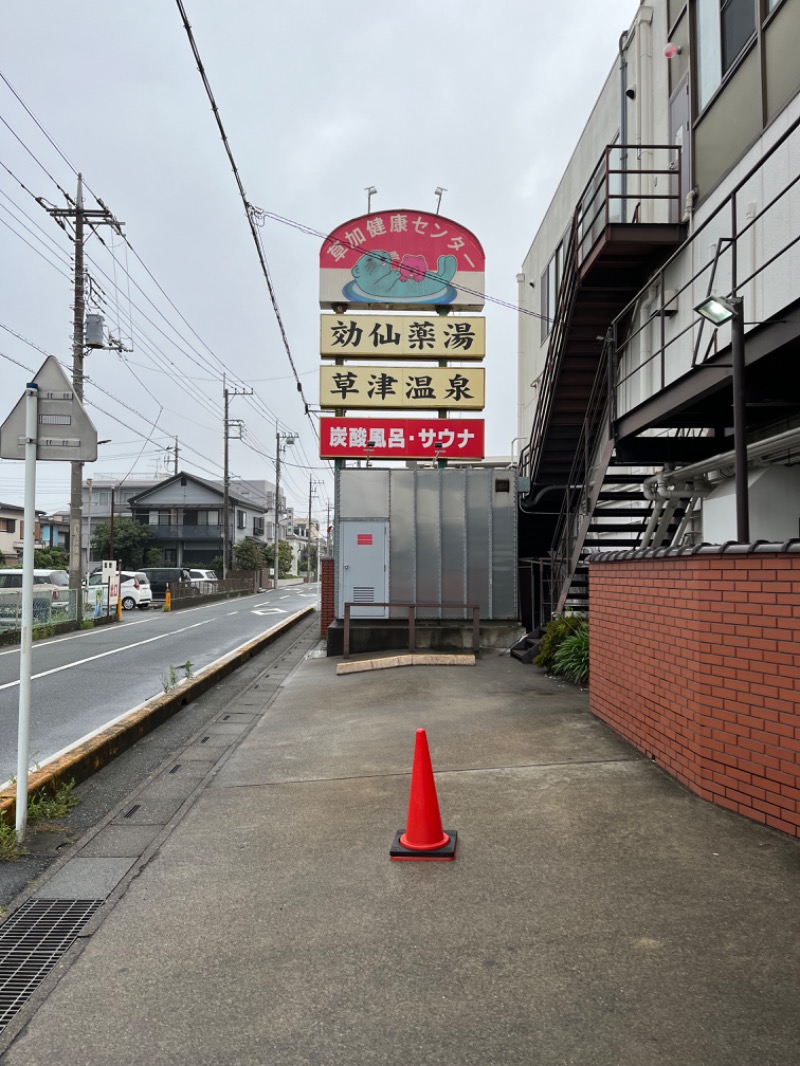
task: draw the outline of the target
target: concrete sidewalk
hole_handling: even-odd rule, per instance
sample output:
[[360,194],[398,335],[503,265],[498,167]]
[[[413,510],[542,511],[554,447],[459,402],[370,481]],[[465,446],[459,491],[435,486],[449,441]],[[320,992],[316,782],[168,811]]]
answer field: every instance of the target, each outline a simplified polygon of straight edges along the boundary
[[[42,900],[70,892],[108,900],[44,985],[3,1061],[9,1066],[40,1063],[262,1066],[562,1066],[792,1066],[800,1061],[800,849],[795,841],[704,803],[684,790],[588,714],[586,696],[506,657],[487,651],[473,668],[421,667],[335,677],[336,659],[306,658],[268,706],[253,688],[205,738],[186,749],[180,765],[195,768],[196,787],[186,799],[166,768],[129,818],[123,810],[35,892]],[[415,729],[427,729],[444,824],[459,831],[458,858],[454,863],[391,863],[387,850],[406,817]],[[176,804],[165,829],[141,849],[159,804]],[[234,734],[242,738],[217,764],[208,743],[228,743]]]

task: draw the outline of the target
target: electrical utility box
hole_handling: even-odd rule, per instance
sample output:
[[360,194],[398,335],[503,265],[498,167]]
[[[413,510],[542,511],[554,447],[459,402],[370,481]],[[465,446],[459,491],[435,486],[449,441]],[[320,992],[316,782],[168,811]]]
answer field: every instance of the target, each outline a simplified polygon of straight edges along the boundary
[[[353,618],[408,618],[407,609],[372,607],[371,603],[391,602],[478,603],[482,620],[518,620],[517,569],[516,473],[513,469],[450,467],[404,469],[346,468],[336,472],[336,529],[335,544],[337,617],[343,618],[345,602],[358,604],[350,610]],[[418,610],[419,619],[470,619],[472,613],[458,608],[437,607]]]
[[86,315],[85,328],[85,343],[87,347],[94,348],[104,348],[104,319],[102,315],[97,313],[90,313]]

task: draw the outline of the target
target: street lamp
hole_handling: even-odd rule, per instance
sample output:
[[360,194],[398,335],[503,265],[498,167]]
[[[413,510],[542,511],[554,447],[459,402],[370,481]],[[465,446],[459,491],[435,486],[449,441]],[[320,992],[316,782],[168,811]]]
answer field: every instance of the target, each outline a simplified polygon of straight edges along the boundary
[[723,297],[709,296],[693,309],[716,327],[731,322],[731,354],[734,444],[737,541],[741,543],[749,543],[749,512],[747,456],[747,418],[744,382],[745,376],[745,347],[743,298],[738,296]]
[[376,446],[376,440],[371,439],[366,442],[366,467],[368,468],[371,466],[370,457],[372,451]]

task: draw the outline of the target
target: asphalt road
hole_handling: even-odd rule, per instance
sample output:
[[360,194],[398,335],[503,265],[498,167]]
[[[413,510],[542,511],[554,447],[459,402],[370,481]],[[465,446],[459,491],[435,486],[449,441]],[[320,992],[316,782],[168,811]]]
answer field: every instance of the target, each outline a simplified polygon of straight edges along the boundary
[[[171,676],[180,679],[186,675],[185,664],[190,662],[192,674],[273,627],[293,613],[317,601],[318,584],[288,586],[261,594],[165,613],[159,610],[125,612],[123,622],[34,643],[30,746],[30,765],[38,764],[149,699],[162,693]],[[16,774],[19,689],[19,648],[0,650],[0,783]]]

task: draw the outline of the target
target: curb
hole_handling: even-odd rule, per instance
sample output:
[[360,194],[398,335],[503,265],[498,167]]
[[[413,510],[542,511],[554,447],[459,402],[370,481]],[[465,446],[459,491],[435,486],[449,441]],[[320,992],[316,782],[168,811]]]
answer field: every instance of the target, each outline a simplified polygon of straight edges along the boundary
[[[316,611],[314,607],[307,607],[286,619],[269,632],[248,642],[201,670],[189,680],[180,682],[172,691],[155,697],[131,711],[121,720],[101,730],[82,743],[78,743],[57,759],[29,775],[28,795],[44,790],[53,792],[73,779],[76,784],[88,778],[184,707]],[[0,821],[14,825],[16,814],[16,790],[12,788],[0,792]]]
[[336,671],[337,676],[341,675],[407,666],[474,666],[476,662],[476,654],[440,654],[410,653],[386,658],[347,662],[337,664]]

